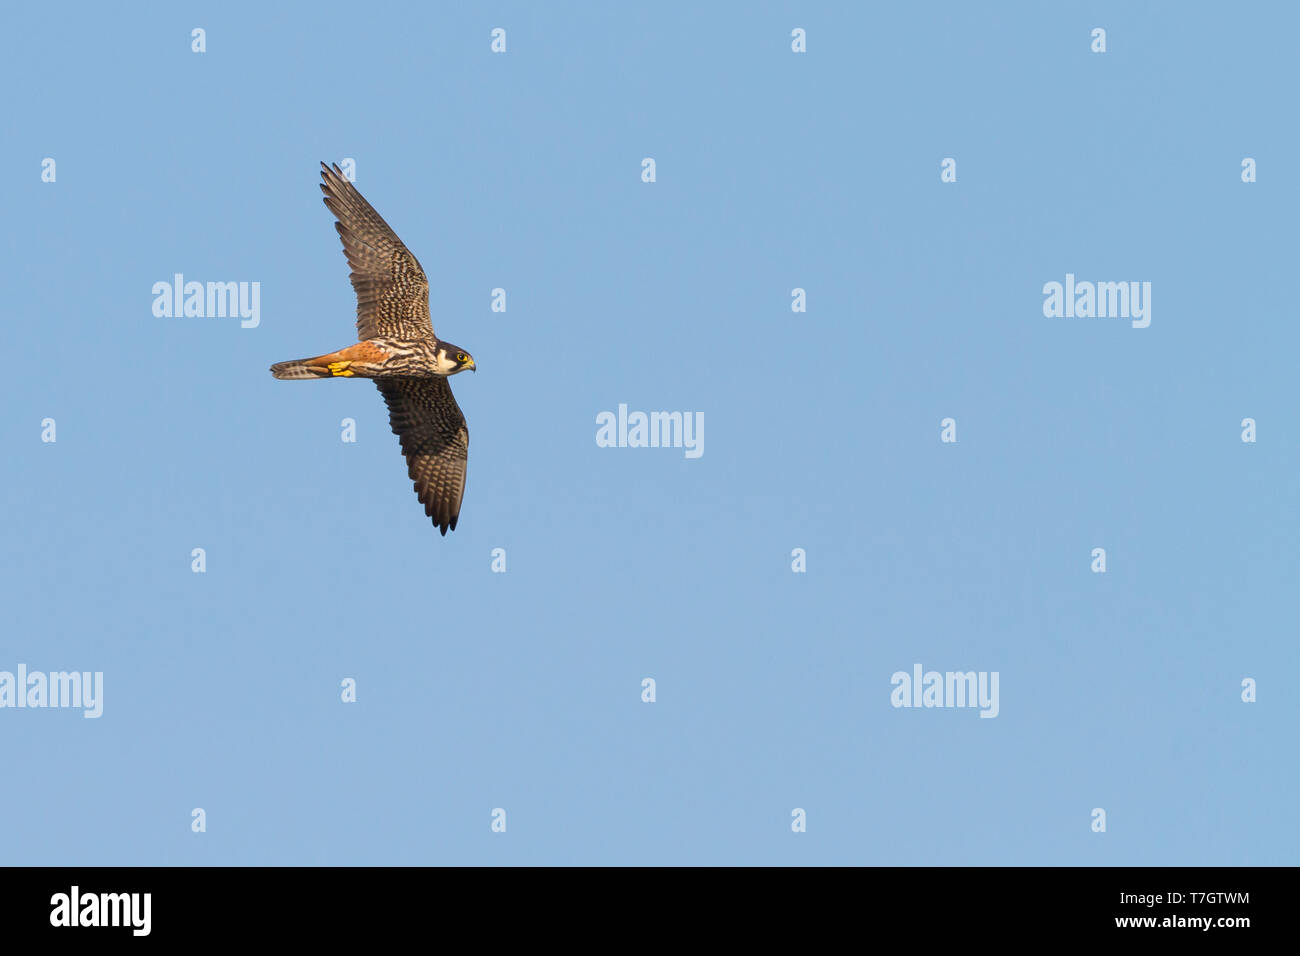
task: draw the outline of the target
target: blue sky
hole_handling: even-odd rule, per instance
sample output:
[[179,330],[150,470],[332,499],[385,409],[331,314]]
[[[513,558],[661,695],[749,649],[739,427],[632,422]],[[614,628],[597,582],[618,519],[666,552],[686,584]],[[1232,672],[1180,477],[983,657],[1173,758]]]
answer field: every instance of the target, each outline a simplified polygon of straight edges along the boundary
[[[0,708],[5,864],[1290,864],[1297,858],[1295,542],[1300,535],[1294,272],[1294,10],[1163,4],[658,4],[298,5],[227,4],[12,9],[0,50],[7,102],[1,158],[7,328],[0,670],[103,672],[102,717],[72,709]],[[442,539],[420,512],[377,391],[366,381],[275,382],[268,365],[349,345],[356,311],[345,262],[317,186],[319,160],[355,160],[356,183],[426,267],[436,332],[473,353],[480,371],[452,382],[471,430],[468,486],[458,529]],[[619,407],[703,414],[705,451],[597,447],[596,415]],[[1151,282],[1151,323],[1043,316],[1044,283],[1082,280]],[[260,319],[154,316],[152,286],[178,272],[188,280],[260,283]],[[999,673],[999,710],[891,707],[892,674],[924,670]]]

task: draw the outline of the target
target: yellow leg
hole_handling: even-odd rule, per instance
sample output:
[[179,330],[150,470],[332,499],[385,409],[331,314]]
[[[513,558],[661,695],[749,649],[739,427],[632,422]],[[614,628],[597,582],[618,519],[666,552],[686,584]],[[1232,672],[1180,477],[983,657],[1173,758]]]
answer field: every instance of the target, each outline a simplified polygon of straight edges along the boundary
[[348,369],[352,362],[350,361],[329,363],[327,367],[333,376],[351,377],[356,374]]

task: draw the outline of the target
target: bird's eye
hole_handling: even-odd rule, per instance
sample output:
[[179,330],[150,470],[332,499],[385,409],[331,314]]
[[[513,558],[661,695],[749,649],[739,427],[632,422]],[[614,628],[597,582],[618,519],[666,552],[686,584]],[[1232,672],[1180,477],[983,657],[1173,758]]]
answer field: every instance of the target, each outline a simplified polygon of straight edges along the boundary
[[467,357],[465,353],[461,352],[457,354],[456,359],[459,363],[463,363],[467,361]]

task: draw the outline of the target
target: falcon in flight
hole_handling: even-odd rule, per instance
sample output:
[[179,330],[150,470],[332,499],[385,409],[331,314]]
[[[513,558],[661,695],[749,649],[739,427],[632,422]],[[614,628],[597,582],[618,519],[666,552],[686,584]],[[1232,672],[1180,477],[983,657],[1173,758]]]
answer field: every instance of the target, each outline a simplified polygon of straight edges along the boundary
[[338,168],[322,164],[324,202],[337,219],[335,227],[340,236],[358,303],[356,323],[359,343],[329,354],[275,364],[269,369],[276,379],[296,380],[353,376],[374,379],[388,406],[392,431],[398,436],[419,501],[442,535],[456,528],[465,486],[468,443],[466,420],[453,396],[447,378],[476,365],[469,353],[436,337],[431,323],[428,279],[416,258]]

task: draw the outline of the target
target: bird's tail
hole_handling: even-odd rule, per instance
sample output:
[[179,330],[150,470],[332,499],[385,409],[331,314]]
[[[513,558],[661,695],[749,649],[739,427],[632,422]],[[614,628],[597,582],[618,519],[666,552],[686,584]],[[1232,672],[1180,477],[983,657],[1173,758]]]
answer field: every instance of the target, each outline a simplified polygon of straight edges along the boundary
[[287,380],[313,379],[317,378],[332,377],[333,373],[327,365],[319,364],[320,357],[278,363],[271,366],[270,371],[276,379]]

